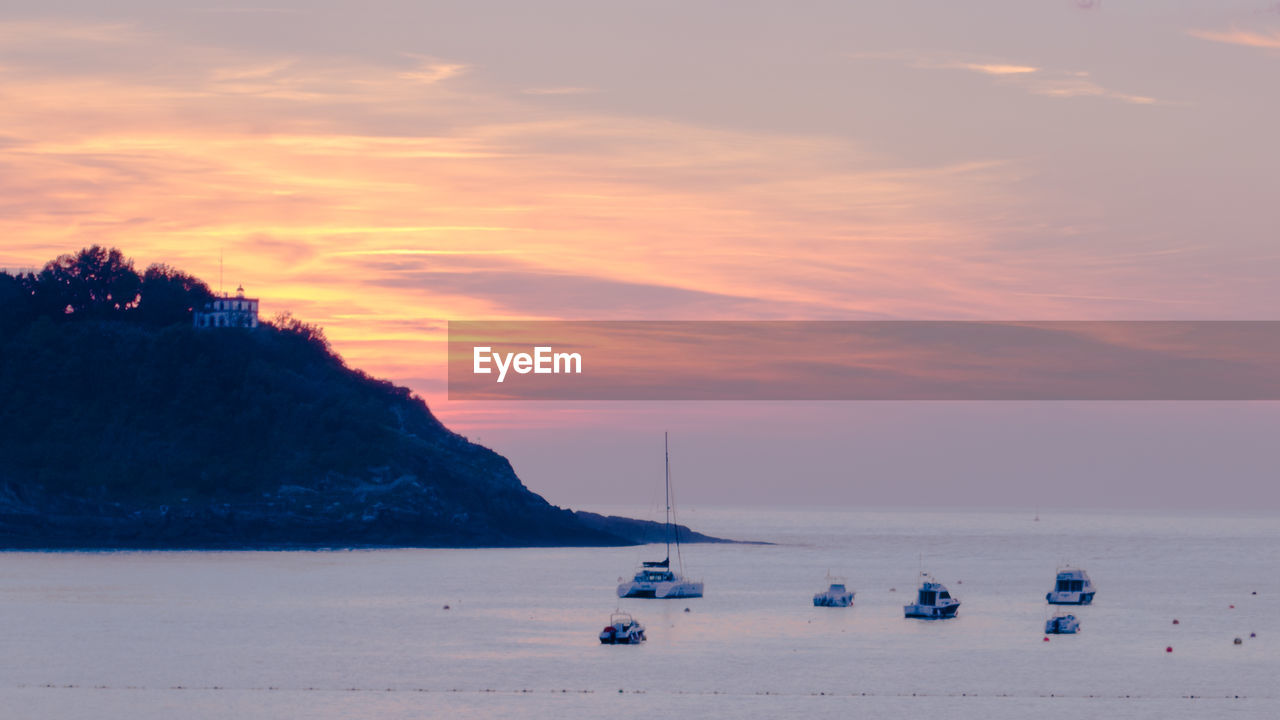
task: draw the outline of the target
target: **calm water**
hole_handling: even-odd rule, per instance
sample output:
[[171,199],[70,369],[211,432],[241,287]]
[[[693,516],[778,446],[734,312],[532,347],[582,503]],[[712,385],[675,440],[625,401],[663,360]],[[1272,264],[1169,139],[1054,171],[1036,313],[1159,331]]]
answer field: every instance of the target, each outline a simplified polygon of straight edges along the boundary
[[[661,559],[661,548],[227,553],[0,553],[0,706],[5,717],[114,718],[317,718],[524,717],[547,718],[866,716],[882,718],[1277,717],[1280,637],[1271,611],[1280,595],[1280,523],[1277,517],[1045,513],[1037,523],[1026,513],[703,510],[683,512],[682,520],[713,534],[778,542],[777,546],[690,546],[684,553],[691,575],[707,582],[704,599],[621,603],[648,627],[649,643],[639,647],[602,647],[595,637],[615,606],[614,584],[642,558]],[[1044,597],[1064,560],[1085,566],[1100,590],[1095,605],[1081,609],[1082,633],[1043,642]],[[963,601],[959,619],[936,622],[903,619],[901,607],[910,596],[922,562]],[[815,608],[809,603],[828,570],[846,576],[858,595],[852,609]]]

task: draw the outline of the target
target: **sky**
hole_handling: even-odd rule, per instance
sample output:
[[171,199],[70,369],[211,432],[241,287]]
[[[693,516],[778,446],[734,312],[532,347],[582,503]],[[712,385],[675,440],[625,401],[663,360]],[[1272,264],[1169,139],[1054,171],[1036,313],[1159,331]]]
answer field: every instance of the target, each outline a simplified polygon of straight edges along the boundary
[[322,326],[348,363],[414,388],[449,426],[506,454],[528,486],[564,506],[648,503],[661,480],[661,432],[670,429],[680,494],[689,505],[742,503],[1280,509],[1272,434],[1280,413],[1272,403],[489,403],[446,399],[445,322],[485,319],[693,320],[1280,320],[1278,221],[1280,2],[1258,1],[1110,0],[831,2],[205,2],[80,1],[0,6],[0,268],[25,269],[93,243],[118,246],[142,265],[166,261],[220,286],[261,298],[264,315],[286,310]]

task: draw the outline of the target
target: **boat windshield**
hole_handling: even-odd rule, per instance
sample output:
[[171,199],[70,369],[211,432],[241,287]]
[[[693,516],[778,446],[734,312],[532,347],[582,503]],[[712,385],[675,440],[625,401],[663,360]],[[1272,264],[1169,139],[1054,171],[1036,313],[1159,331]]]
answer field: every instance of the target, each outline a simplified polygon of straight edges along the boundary
[[919,593],[919,599],[918,604],[923,605],[935,605],[936,592],[931,590],[921,590]]

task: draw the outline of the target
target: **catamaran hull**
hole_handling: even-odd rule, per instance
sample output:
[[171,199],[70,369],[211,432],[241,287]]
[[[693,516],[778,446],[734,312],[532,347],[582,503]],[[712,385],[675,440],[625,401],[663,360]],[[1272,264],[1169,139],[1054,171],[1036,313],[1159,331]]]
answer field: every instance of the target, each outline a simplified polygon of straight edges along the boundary
[[642,598],[665,599],[698,598],[703,597],[703,582],[677,582],[644,583],[636,582],[629,582],[620,584],[617,589],[617,595],[621,598]]

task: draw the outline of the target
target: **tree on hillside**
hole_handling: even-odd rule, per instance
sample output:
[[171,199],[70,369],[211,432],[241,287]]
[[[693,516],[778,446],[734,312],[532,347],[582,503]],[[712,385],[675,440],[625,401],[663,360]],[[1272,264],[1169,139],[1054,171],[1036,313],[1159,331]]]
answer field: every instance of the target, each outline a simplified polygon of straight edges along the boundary
[[63,314],[102,317],[119,313],[135,305],[138,299],[141,281],[132,264],[117,248],[108,249],[95,245],[74,254],[65,254],[46,264],[39,274],[35,276],[35,294],[41,314]]
[[0,331],[12,330],[22,326],[29,322],[34,315],[33,300],[31,285],[33,281],[30,275],[13,275],[0,270]]
[[193,310],[200,308],[213,299],[213,294],[207,284],[191,275],[164,264],[153,264],[147,268],[141,280],[139,301],[136,310],[137,315],[144,322],[159,326],[189,322]]
[[322,327],[318,325],[305,322],[293,316],[291,312],[284,311],[276,314],[268,324],[284,332],[297,337],[319,350],[330,354],[332,350]]

